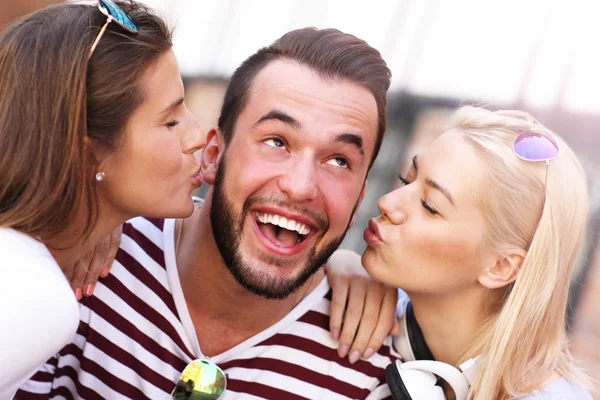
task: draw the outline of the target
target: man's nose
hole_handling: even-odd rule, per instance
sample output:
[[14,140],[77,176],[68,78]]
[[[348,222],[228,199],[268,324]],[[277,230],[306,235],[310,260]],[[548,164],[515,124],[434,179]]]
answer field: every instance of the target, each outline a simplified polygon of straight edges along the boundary
[[317,172],[315,162],[307,157],[289,165],[284,174],[280,176],[278,183],[279,189],[287,195],[290,200],[299,201],[307,201],[314,200],[318,194],[318,189]]

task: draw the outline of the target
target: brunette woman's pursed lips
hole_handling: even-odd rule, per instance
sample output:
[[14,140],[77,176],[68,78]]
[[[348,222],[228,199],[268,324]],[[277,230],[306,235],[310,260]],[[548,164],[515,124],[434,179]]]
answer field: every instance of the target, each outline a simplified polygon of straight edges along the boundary
[[203,181],[202,178],[201,169],[201,165],[200,165],[192,177],[192,181],[193,185],[197,188],[201,187]]

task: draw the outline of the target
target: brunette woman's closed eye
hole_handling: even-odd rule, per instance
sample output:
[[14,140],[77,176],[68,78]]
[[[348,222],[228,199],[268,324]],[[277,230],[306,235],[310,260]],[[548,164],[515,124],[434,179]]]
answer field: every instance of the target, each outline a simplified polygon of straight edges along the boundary
[[173,120],[169,122],[164,125],[168,127],[166,128],[173,128],[178,125],[179,125],[180,121],[178,120]]

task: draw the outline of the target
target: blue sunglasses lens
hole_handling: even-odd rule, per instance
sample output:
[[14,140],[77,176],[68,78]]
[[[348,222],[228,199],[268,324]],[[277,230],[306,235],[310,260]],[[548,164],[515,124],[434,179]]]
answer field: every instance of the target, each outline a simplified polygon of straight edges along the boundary
[[522,158],[531,161],[542,161],[555,159],[559,153],[559,147],[555,140],[548,134],[542,131],[530,130],[520,134],[515,141],[513,147],[515,153]]
[[112,17],[114,21],[129,30],[133,32],[139,32],[139,28],[130,16],[123,10],[112,1],[110,0],[99,0],[99,4],[105,14]]

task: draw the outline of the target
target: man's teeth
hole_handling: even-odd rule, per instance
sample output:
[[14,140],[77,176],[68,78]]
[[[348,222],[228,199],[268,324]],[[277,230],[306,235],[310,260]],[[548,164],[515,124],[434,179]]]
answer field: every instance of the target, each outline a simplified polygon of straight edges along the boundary
[[257,213],[257,217],[258,221],[264,224],[269,223],[280,227],[286,229],[297,232],[302,235],[306,235],[311,231],[308,227],[302,223],[278,215],[272,214],[261,213]]

